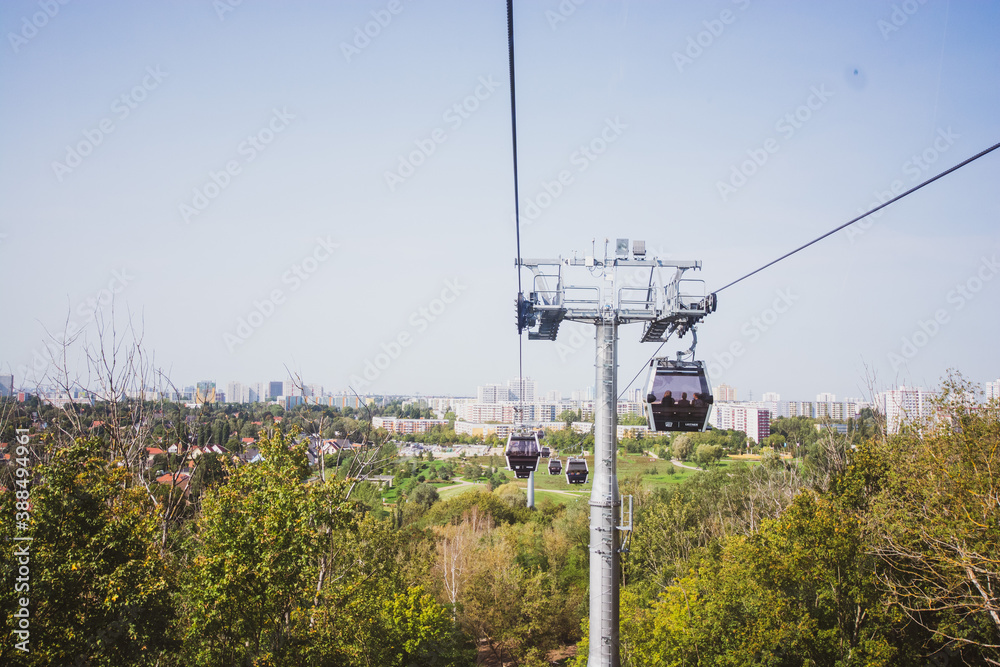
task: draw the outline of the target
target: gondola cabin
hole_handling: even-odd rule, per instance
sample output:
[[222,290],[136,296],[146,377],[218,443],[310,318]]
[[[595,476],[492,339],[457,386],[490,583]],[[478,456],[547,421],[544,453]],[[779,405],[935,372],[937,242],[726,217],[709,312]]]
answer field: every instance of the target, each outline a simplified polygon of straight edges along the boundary
[[530,432],[510,433],[504,452],[506,458],[508,470],[514,471],[516,478],[527,478],[537,469],[541,451],[536,432]]
[[551,458],[548,464],[548,471],[549,475],[557,475],[561,474],[562,470],[562,461],[558,458]]
[[646,409],[649,428],[654,431],[673,431],[690,432],[703,431],[707,428],[711,407],[714,401],[705,364],[700,361],[684,361],[659,358],[651,361],[646,393]]
[[585,459],[581,457],[571,457],[567,459],[565,474],[567,483],[572,484],[585,484],[588,480],[589,468]]
[[541,457],[545,458],[549,458],[551,453],[550,447],[546,446],[542,446],[541,449]]

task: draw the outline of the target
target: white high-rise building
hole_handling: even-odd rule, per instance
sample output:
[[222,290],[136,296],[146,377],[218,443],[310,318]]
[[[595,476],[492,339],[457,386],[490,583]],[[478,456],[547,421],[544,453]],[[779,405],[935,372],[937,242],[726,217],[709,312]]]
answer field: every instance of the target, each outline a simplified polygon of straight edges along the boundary
[[250,402],[244,397],[244,393],[247,388],[241,382],[230,381],[227,386],[225,394],[227,403],[243,403]]
[[488,384],[477,387],[477,403],[492,404],[503,402],[510,399],[510,393],[507,387],[500,384]]
[[716,403],[712,407],[709,422],[714,428],[743,431],[758,444],[770,435],[771,414],[768,410],[734,403]]
[[726,384],[722,384],[712,388],[713,396],[715,402],[737,402],[737,389]]
[[780,401],[780,394],[776,392],[764,392],[761,401],[766,402],[771,402],[776,403]]
[[511,400],[527,403],[535,401],[536,382],[528,378],[517,378],[508,381],[507,387]]
[[897,389],[879,393],[877,401],[879,410],[885,415],[887,431],[891,433],[897,433],[904,422],[915,420],[930,416],[932,412],[930,400],[935,395],[920,388],[901,386]]
[[995,380],[997,381],[985,383],[985,392],[987,400],[1000,399],[1000,379]]
[[831,403],[836,402],[836,398],[835,394],[831,393],[821,393],[816,396],[816,403]]

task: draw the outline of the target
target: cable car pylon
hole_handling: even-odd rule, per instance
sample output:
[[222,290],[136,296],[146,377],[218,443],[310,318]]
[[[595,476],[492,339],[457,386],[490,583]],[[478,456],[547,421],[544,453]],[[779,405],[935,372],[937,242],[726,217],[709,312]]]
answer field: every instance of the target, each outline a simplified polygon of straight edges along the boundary
[[[516,259],[517,267],[529,269],[533,274],[529,296],[518,303],[518,333],[528,330],[528,340],[556,340],[561,323],[565,320],[595,325],[595,444],[592,491],[590,498],[590,533],[589,642],[588,667],[620,667],[619,618],[619,561],[632,524],[631,511],[623,515],[616,470],[617,442],[617,380],[618,326],[639,321],[645,324],[642,342],[658,342],[674,334],[680,337],[692,330],[703,318],[715,310],[715,294],[705,294],[703,281],[683,278],[686,271],[701,269],[701,262],[647,258],[643,241],[635,241],[630,249],[628,239],[619,239],[614,257],[609,257],[607,240],[603,260],[593,256],[549,259]],[[620,269],[649,271],[647,285],[637,287],[634,280],[619,280]],[[600,280],[600,286],[567,283],[567,273],[578,270]]]

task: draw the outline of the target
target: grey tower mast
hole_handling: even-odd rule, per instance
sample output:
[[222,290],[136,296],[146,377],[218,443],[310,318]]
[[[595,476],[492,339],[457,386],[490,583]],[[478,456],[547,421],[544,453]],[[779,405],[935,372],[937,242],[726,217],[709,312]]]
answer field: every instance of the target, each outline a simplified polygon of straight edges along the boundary
[[[642,342],[657,342],[672,334],[682,336],[715,308],[715,295],[706,295],[703,281],[683,278],[684,271],[701,268],[701,262],[646,258],[644,241],[635,241],[630,254],[628,239],[618,239],[614,258],[608,258],[607,241],[603,261],[596,258],[518,259],[518,265],[532,270],[533,279],[528,298],[518,300],[518,330],[529,329],[529,340],[555,340],[562,320],[594,324],[596,345],[595,448],[592,493],[590,499],[590,539],[589,644],[588,667],[619,667],[619,564],[621,545],[619,530],[631,530],[631,509],[627,521],[618,522],[621,506],[616,473],[617,379],[617,332],[620,324],[645,322]],[[590,274],[589,284],[567,284],[565,275],[576,270],[586,281],[583,269]]]

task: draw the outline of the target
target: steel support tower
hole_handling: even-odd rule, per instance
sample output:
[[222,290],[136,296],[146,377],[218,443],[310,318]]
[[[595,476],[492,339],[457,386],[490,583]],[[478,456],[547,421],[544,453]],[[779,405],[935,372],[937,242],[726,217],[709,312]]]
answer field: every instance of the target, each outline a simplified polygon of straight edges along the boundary
[[[561,321],[566,320],[595,325],[595,445],[592,493],[590,499],[590,541],[589,644],[588,667],[619,667],[619,584],[621,544],[620,532],[631,530],[631,510],[626,521],[620,518],[622,503],[619,494],[616,471],[617,383],[617,356],[618,326],[633,322],[645,322],[642,342],[658,342],[673,334],[682,336],[715,308],[715,294],[706,294],[702,280],[683,279],[684,271],[702,268],[699,261],[672,261],[646,257],[644,241],[635,241],[630,252],[628,239],[618,239],[614,257],[609,257],[607,239],[603,261],[595,257],[518,260],[518,266],[530,269],[534,276],[528,297],[518,294],[518,331],[529,330],[529,340],[556,340]],[[591,284],[567,284],[564,274],[578,268],[588,270]]]

